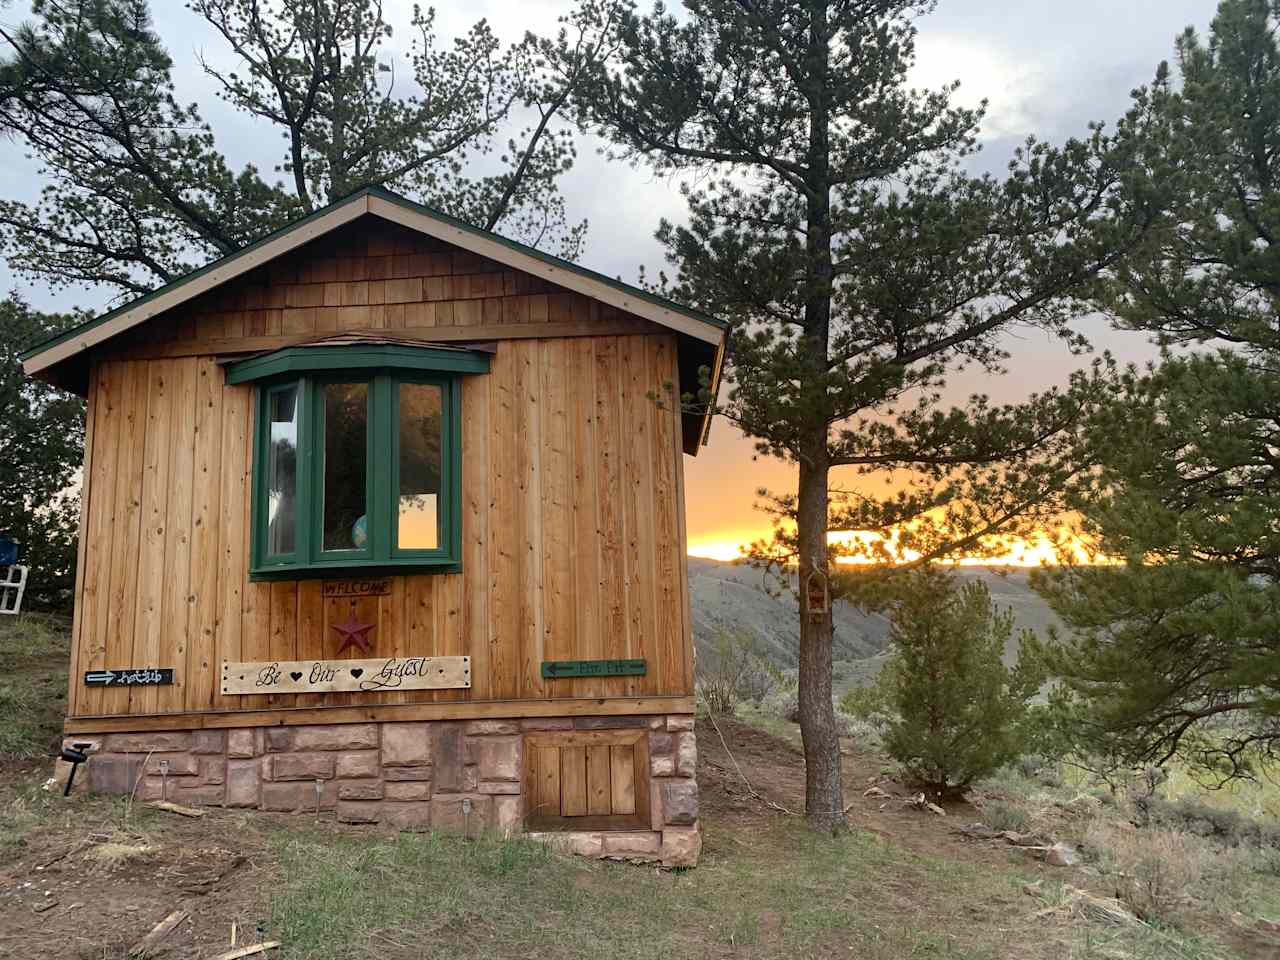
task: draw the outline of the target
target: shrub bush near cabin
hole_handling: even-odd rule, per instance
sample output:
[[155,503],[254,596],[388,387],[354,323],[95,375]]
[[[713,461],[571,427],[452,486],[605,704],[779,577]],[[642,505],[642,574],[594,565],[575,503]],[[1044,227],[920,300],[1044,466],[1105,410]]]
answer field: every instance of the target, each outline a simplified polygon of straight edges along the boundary
[[899,577],[888,603],[890,614],[890,654],[873,685],[852,690],[842,699],[841,710],[882,730],[884,748],[919,786],[941,797],[960,795],[973,783],[1029,752],[1035,733],[1030,702],[1044,681],[1044,672],[1028,644],[1029,634],[1020,638],[1018,664],[1007,667],[1002,658],[1013,631],[1013,613],[996,607],[984,582],[959,583],[951,572],[929,565]]
[[718,628],[707,649],[696,661],[696,691],[699,699],[708,711],[715,714],[733,716],[740,702],[749,701],[761,702],[784,683],[782,674],[766,657],[758,642],[749,633]]

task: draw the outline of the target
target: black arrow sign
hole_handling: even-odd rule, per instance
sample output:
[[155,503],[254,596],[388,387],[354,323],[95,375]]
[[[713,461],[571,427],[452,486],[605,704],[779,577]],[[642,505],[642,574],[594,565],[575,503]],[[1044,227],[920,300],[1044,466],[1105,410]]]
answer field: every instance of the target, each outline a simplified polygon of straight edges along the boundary
[[134,669],[106,669],[98,671],[89,671],[84,674],[84,683],[88,686],[172,685],[174,677],[174,668],[138,668]]

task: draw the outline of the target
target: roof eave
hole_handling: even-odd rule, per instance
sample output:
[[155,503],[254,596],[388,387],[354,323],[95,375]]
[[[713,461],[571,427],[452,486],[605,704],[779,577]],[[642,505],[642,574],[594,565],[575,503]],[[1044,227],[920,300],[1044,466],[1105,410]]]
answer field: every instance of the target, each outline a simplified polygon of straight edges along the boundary
[[138,299],[30,348],[21,354],[24,372],[33,376],[79,353],[99,345],[110,338],[183,303],[262,264],[274,259],[368,212],[368,195],[360,192],[281,229],[252,245],[190,273]]
[[[128,330],[368,213],[401,225],[512,267],[659,325],[713,350],[712,389],[718,386],[724,356],[727,327],[722,321],[612,278],[491,233],[377,187],[368,187],[283,227],[246,248],[215,261],[133,301],[28,348],[19,354],[25,374],[65,388],[67,363]],[[713,416],[704,415],[692,453],[706,443]]]
[[280,229],[252,245],[216,261],[134,301],[33,346],[20,353],[25,373],[33,376],[116,335],[322,235],[368,212],[524,271],[544,277],[551,282],[713,345],[723,340],[725,327],[721,322],[645,291],[483,230],[379,188],[369,187]]

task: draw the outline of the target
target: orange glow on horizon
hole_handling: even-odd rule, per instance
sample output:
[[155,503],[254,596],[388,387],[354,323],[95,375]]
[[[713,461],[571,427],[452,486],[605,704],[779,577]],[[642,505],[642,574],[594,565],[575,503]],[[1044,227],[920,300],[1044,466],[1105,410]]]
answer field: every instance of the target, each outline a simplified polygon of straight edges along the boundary
[[[685,459],[685,491],[688,556],[730,562],[744,557],[746,547],[755,541],[772,539],[770,503],[760,491],[795,492],[798,479],[793,464],[758,453],[751,441],[726,422],[718,424],[712,443],[695,458]],[[1039,536],[990,542],[1007,544],[993,551],[977,550],[955,562],[971,565],[1028,567],[1059,563],[1055,540],[1069,544],[1072,563],[1116,562],[1098,557],[1086,544],[1072,540],[1073,518],[1063,517],[1060,523],[1047,522]],[[912,479],[904,472],[864,476],[833,470],[832,482],[845,489],[876,497],[888,496]],[[990,384],[983,380],[966,385],[986,392]],[[939,513],[929,519],[945,525],[946,515]],[[1042,365],[1028,364],[1027,369],[1041,369]],[[1006,398],[1012,402],[1019,398],[1011,394]]]
[[[985,566],[1034,567],[1044,565],[1056,565],[1059,561],[1057,550],[1052,537],[1046,535],[1032,538],[1014,540],[1007,549],[990,556],[971,556],[949,561],[961,565]],[[746,556],[744,548],[751,542],[767,537],[769,531],[751,530],[731,533],[729,539],[722,535],[690,538],[687,552],[689,557],[728,562],[742,559]],[[842,534],[833,533],[828,535],[831,543],[859,541],[873,543],[881,538],[876,533]],[[1072,544],[1075,562],[1090,563],[1090,557],[1082,544]],[[845,557],[838,560],[840,564],[858,565],[875,561],[860,557]],[[919,554],[909,550],[904,552],[903,559],[908,561],[918,558]]]
[[689,556],[726,562],[741,559],[745,556],[744,548],[750,543],[768,535],[768,530],[741,530],[700,537],[690,537],[687,552]]

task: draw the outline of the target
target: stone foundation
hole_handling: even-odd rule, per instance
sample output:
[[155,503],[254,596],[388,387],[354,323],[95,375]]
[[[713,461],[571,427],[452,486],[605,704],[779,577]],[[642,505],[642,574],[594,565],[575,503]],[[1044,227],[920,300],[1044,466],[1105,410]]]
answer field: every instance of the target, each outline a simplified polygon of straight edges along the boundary
[[166,800],[185,804],[331,816],[347,824],[381,824],[404,829],[511,835],[525,831],[523,734],[531,732],[641,728],[647,730],[650,764],[650,827],[530,834],[583,856],[693,866],[700,852],[694,721],[691,715],[662,716],[363,723],[138,733],[87,734],[64,738],[65,744],[90,742],[91,759],[80,774],[94,793],[134,794],[143,800]]

